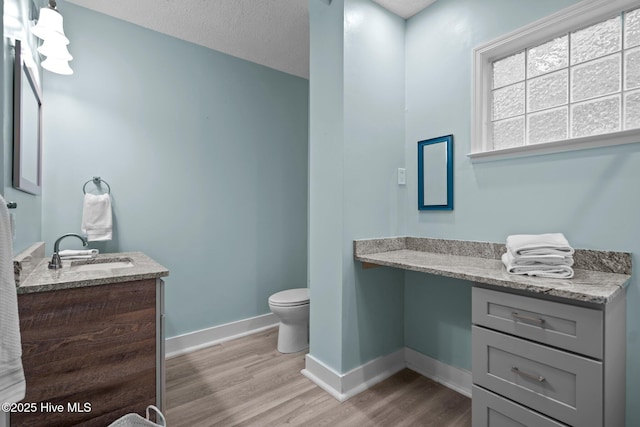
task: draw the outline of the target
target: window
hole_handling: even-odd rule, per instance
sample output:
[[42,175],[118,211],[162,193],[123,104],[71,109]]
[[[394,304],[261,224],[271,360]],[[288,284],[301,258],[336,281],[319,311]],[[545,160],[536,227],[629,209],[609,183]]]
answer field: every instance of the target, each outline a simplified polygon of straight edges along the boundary
[[472,158],[491,158],[562,151],[634,142],[640,142],[640,10],[637,1],[588,0],[580,3],[474,50],[474,98]]

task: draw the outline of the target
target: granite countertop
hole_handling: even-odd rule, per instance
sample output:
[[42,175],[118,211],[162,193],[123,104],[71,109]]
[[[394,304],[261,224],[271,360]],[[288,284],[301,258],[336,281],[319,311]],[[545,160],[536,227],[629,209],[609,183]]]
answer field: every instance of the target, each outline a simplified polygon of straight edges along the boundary
[[[33,269],[17,288],[17,293],[21,294],[101,285],[106,284],[158,278],[168,276],[169,272],[166,268],[156,262],[141,252],[125,252],[117,253],[100,254],[95,258],[87,260],[63,260],[63,268],[54,270],[48,268],[49,258],[41,259]],[[108,260],[130,262],[134,265],[130,267],[80,271],[74,270],[74,266],[85,264],[101,264]]]
[[392,267],[462,279],[480,283],[596,304],[605,304],[613,300],[629,282],[631,275],[631,254],[622,252],[614,252],[583,250],[578,249],[574,255],[574,277],[570,279],[555,279],[509,274],[499,258],[506,250],[504,244],[409,237],[391,237],[393,238],[354,240],[354,258],[365,263]]

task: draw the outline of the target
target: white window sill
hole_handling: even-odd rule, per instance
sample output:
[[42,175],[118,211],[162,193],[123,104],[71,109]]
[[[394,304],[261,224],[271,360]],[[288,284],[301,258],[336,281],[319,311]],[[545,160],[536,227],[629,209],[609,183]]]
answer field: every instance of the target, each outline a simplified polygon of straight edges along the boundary
[[585,149],[607,147],[617,145],[636,143],[640,143],[640,129],[624,131],[619,132],[560,141],[502,149],[479,152],[474,152],[467,154],[472,162],[482,162],[537,155],[557,153]]

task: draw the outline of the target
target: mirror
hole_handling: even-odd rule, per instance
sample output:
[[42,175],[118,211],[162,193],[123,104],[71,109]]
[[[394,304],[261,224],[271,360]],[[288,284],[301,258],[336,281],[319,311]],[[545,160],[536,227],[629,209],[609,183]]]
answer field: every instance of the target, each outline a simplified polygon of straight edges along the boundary
[[14,133],[13,156],[13,188],[32,194],[41,194],[42,134],[42,98],[39,85],[35,74],[23,56],[21,40],[15,40],[14,94]]
[[453,135],[448,135],[418,142],[418,210],[453,210]]

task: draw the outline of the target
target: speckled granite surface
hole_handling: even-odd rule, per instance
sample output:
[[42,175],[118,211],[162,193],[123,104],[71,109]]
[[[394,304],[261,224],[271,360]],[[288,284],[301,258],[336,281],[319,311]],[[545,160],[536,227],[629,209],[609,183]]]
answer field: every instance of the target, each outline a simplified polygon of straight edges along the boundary
[[554,279],[508,274],[499,258],[505,251],[505,244],[410,237],[393,237],[388,239],[371,239],[354,241],[354,258],[359,261],[456,278],[465,280],[585,302],[600,304],[605,304],[613,300],[629,281],[631,272],[631,253],[582,250],[576,250],[574,268],[575,274],[572,279]]
[[34,270],[41,260],[45,258],[45,246],[44,242],[37,242],[13,258],[14,272],[14,277],[16,286],[19,286],[22,281]]
[[[63,261],[63,268],[55,270],[48,269],[49,258],[45,258],[41,260],[28,277],[26,277],[17,289],[18,294],[83,287],[139,280],[151,279],[168,276],[170,271],[141,252],[124,252],[120,253],[100,254],[95,259],[83,260]],[[73,267],[77,265],[108,262],[109,260],[118,261],[129,261],[134,265],[130,267],[83,271],[75,271]]]

